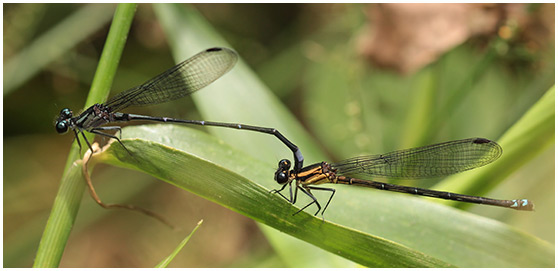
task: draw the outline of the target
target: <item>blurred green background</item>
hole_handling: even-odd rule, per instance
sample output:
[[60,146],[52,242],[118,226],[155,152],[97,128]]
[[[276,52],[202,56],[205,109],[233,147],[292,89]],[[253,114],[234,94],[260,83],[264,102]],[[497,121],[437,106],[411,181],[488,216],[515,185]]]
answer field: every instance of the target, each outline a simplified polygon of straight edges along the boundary
[[[554,4],[432,5],[422,6],[363,4],[193,4],[288,107],[333,161],[362,154],[370,154],[450,140],[476,136],[497,139],[512,125],[554,84]],[[72,139],[72,135],[58,136],[52,123],[62,107],[80,110],[85,100],[115,7],[109,4],[4,4],[4,267],[27,267],[31,265],[56,192]],[[171,267],[290,267],[287,259],[278,254],[253,221],[211,202],[138,172],[99,165],[92,176],[100,196],[107,202],[131,203],[156,211],[182,225],[194,225],[203,218],[204,222]],[[131,212],[103,210],[86,195],[60,267],[152,267],[169,253],[183,237],[169,230],[152,219]],[[502,221],[554,244],[554,150],[552,146],[522,167],[489,195],[504,198],[525,197],[535,201],[538,210],[533,214],[512,214],[484,206],[475,206],[469,211]],[[141,83],[174,64],[165,36],[151,5],[145,4],[138,7],[113,87],[113,91],[120,91]],[[135,109],[131,112],[196,119],[200,118],[192,101],[188,98],[163,105]],[[436,99],[425,104],[418,102],[430,91],[434,91]],[[433,180],[417,184],[425,187],[433,185]],[[271,168],[269,189],[274,187]]]

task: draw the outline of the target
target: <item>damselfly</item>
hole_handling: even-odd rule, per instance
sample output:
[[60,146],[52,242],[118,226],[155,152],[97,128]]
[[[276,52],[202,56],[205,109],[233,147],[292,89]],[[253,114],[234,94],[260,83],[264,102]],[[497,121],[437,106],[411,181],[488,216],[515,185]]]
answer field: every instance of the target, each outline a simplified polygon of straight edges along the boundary
[[[297,198],[297,191],[300,190],[313,200],[301,209],[297,213],[315,203],[318,208],[316,216],[322,209],[318,201],[311,191],[316,190],[332,192],[322,212],[322,216],[335,194],[335,189],[315,186],[327,183],[353,185],[443,199],[456,201],[505,207],[517,210],[525,210],[530,211],[534,209],[534,204],[526,199],[502,200],[453,193],[399,185],[356,178],[362,175],[373,177],[416,179],[423,178],[441,177],[484,166],[498,159],[502,153],[502,149],[496,142],[482,138],[470,138],[403,150],[392,151],[381,155],[375,155],[356,157],[332,164],[325,162],[318,163],[305,167],[300,170],[290,170],[291,164],[286,158],[280,161],[275,176],[275,180],[282,185],[281,189],[272,191],[278,193],[285,199],[294,204]],[[286,197],[279,192],[289,186],[290,198]],[[292,187],[294,181],[295,189],[293,196]]]
[[193,120],[185,120],[166,117],[158,117],[116,112],[131,106],[147,106],[172,101],[188,95],[210,84],[232,69],[238,58],[237,54],[232,50],[225,48],[210,48],[180,63],[141,85],[131,88],[116,95],[103,104],[95,104],[77,116],[73,116],[73,112],[67,108],[62,109],[54,126],[59,134],[66,133],[70,128],[73,132],[81,150],[81,144],[78,136],[81,135],[91,150],[91,145],[85,136],[83,131],[115,139],[130,153],[117,136],[105,132],[108,131],[117,131],[121,134],[121,126],[101,126],[115,122],[123,122],[135,120],[177,123],[230,128],[246,130],[274,135],[292,151],[295,161],[295,169],[301,169],[303,162],[303,157],[298,147],[285,137],[277,129],[234,123],[229,123]]

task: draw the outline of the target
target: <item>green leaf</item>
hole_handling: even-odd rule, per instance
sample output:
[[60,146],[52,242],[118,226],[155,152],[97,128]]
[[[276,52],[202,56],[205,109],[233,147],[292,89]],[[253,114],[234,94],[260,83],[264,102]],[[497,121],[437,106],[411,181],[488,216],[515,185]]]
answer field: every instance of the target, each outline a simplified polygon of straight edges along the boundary
[[[123,142],[134,155],[130,156],[119,144],[111,144],[99,159],[110,164],[137,169],[224,206],[243,215],[326,250],[368,267],[446,267],[450,266],[471,267],[545,267],[553,265],[553,246],[535,237],[517,230],[503,223],[410,196],[402,195],[369,189],[357,189],[341,186],[328,210],[324,221],[305,212],[292,216],[298,209],[279,196],[268,192],[274,188],[272,165],[251,157],[217,139],[202,132],[181,126],[167,125],[148,125],[123,128]],[[299,201],[308,201],[301,196]]]
[[[283,203],[282,208],[274,208],[272,203],[266,202],[266,210],[256,214],[246,212],[255,206],[260,208],[265,199],[253,198],[255,202],[243,207],[229,206],[240,202],[237,196],[233,202],[226,202],[206,196],[204,192],[192,187],[192,191],[300,239],[366,266],[408,266],[391,260],[402,255],[398,252],[386,257],[381,251],[392,251],[376,240],[369,245],[359,244],[358,253],[352,254],[355,241],[339,229],[350,227],[352,231],[361,232],[392,241],[453,265],[463,267],[496,267],[553,266],[553,246],[530,235],[499,222],[431,203],[422,199],[367,189],[347,187],[334,187],[338,191],[326,214],[326,220],[341,224],[337,229],[327,222],[322,227],[312,228],[314,219],[305,221],[307,214],[300,214],[305,219],[294,217],[296,224],[279,214],[295,212]],[[325,156],[315,142],[289,112],[246,66],[243,62],[239,61],[238,65],[228,74],[208,87],[192,96],[205,120],[236,122],[276,128],[300,147],[307,162],[321,162]],[[269,190],[279,187],[273,184],[272,174],[278,160],[291,155],[285,146],[271,136],[220,128],[210,128],[210,132],[242,152],[234,156],[225,156],[224,160],[216,158],[224,168],[240,174],[252,181],[265,186]],[[168,37],[176,59],[180,61],[204,49],[215,46],[229,47],[204,20],[201,16],[188,6],[159,4],[154,6]],[[349,266],[347,262],[337,263],[335,257],[330,257],[293,239],[261,227],[275,248],[289,266]],[[319,102],[315,99],[306,99],[311,105],[327,110],[339,111],[346,108],[331,107],[331,102]],[[254,161],[243,165],[227,164],[227,160],[243,160],[242,153],[253,156]],[[252,172],[264,167],[268,174],[256,175],[244,175],[236,169]],[[276,224],[292,224],[298,226],[296,230],[280,228]],[[252,197],[256,187],[237,192]],[[174,143],[184,137],[172,137],[165,131],[164,136]],[[269,216],[269,209],[274,219],[287,220],[289,222],[277,222],[260,216]],[[328,126],[328,131],[348,131],[344,128]],[[347,244],[330,244],[330,238],[341,240]],[[331,74],[317,73],[322,79],[333,78]],[[321,202],[327,202],[327,195],[316,195]],[[303,195],[296,206],[303,206],[309,202],[302,199]],[[376,258],[371,253],[389,258],[384,261]],[[367,260],[360,259],[359,253],[373,258]],[[359,241],[367,240],[365,236],[359,236]],[[419,266],[422,261],[418,260],[414,265]],[[225,175],[219,176],[224,181]],[[315,114],[316,118],[322,114]]]
[[191,237],[197,230],[201,225],[203,222],[203,220],[200,220],[197,225],[191,232],[177,247],[170,255],[158,264],[155,266],[158,268],[163,268],[168,266],[168,265],[176,256],[188,242]]
[[[444,191],[449,190],[471,195],[482,195],[501,182],[511,174],[531,160],[543,151],[552,146],[554,142],[555,96],[555,89],[553,86],[546,94],[525,113],[523,117],[512,126],[498,141],[501,145],[504,151],[501,158],[489,165],[479,169],[462,174],[452,176],[447,178],[441,183],[437,185],[434,189]],[[465,204],[456,202],[447,202],[447,205],[459,206],[461,207]],[[531,180],[531,182],[536,182],[536,180]]]
[[[118,143],[112,144],[100,158],[105,162],[115,165],[138,169],[181,188],[192,192],[267,225],[366,266],[401,267],[448,267],[449,265],[429,256],[381,238],[375,237],[325,221],[306,213],[300,213],[293,216],[297,209],[282,198],[271,193],[269,188],[265,188],[261,184],[271,184],[272,165],[266,164],[230,147],[219,140],[202,132],[185,127],[170,125],[148,125],[123,128],[123,136],[138,139],[123,139],[122,141],[134,156],[130,156]],[[246,178],[254,179],[256,183]]]
[[[262,83],[241,59],[231,72],[192,96],[204,120],[213,120],[227,122],[239,122],[252,125],[275,128],[300,147],[304,156],[307,161],[321,161],[325,155],[292,114],[270,90]],[[153,7],[165,31],[177,63],[205,49],[217,46],[230,47],[205,20],[199,13],[189,6],[173,4],[157,4]],[[263,226],[262,230],[283,260],[291,267],[329,267],[333,266],[344,267],[354,266],[354,264],[295,239]],[[275,166],[280,159],[292,157],[290,151],[273,136],[221,128],[208,128],[210,132],[230,144],[259,159]],[[305,255],[304,259],[300,259],[299,255]]]
[[68,51],[71,48],[106,24],[110,19],[111,12],[114,8],[113,5],[99,4],[90,4],[85,6],[62,21],[56,26],[35,40],[15,56],[7,61],[4,70],[4,79],[3,90],[5,95],[14,90],[33,76],[49,63]]

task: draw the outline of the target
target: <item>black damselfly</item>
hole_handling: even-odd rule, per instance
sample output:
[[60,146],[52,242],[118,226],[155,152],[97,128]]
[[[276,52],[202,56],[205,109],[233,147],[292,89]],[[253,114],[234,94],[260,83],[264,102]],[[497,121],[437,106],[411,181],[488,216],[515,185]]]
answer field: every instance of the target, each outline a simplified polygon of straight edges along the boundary
[[110,123],[137,120],[164,122],[223,127],[253,131],[274,135],[292,151],[295,159],[295,169],[300,169],[303,164],[303,157],[298,147],[285,137],[277,129],[240,124],[193,120],[183,120],[174,118],[149,116],[116,112],[131,106],[142,106],[158,104],[178,99],[188,95],[210,84],[232,69],[238,58],[237,54],[232,50],[225,48],[210,48],[178,64],[143,84],[122,92],[113,97],[103,104],[96,104],[88,108],[78,116],[74,117],[72,111],[67,108],[62,109],[55,125],[57,132],[63,134],[69,129],[73,130],[80,149],[81,145],[78,135],[81,134],[83,138],[92,151],[91,145],[85,136],[83,131],[115,139],[130,153],[116,135],[104,133],[111,130],[121,132],[121,126],[101,126]]
[[[443,199],[456,201],[505,207],[517,210],[525,210],[530,211],[534,209],[534,204],[527,199],[501,200],[405,186],[362,179],[353,177],[364,175],[374,177],[420,179],[425,178],[441,177],[477,168],[493,162],[501,156],[503,150],[496,142],[482,138],[470,138],[403,150],[392,151],[381,155],[375,155],[356,157],[332,164],[325,162],[318,163],[302,168],[299,172],[295,169],[290,170],[290,161],[286,159],[280,161],[274,178],[279,184],[283,185],[281,189],[272,191],[277,192],[285,199],[294,204],[296,200],[299,189],[313,200],[311,202],[295,213],[295,214],[315,203],[318,208],[317,215],[322,208],[310,190],[330,191],[331,195],[322,211],[323,215],[335,193],[335,189],[313,186],[328,183],[353,185]],[[280,193],[288,184],[290,195],[289,199]],[[295,191],[293,196],[291,183],[295,181]]]

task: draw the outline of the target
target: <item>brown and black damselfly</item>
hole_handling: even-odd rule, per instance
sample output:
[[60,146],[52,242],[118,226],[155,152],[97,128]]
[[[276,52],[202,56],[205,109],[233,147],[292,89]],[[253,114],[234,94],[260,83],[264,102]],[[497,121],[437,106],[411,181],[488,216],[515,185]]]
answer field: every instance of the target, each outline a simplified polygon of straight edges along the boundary
[[[299,171],[295,169],[290,170],[291,164],[286,158],[280,161],[274,179],[283,186],[278,190],[272,190],[290,202],[294,204],[297,198],[297,191],[300,190],[313,200],[294,214],[300,212],[315,203],[318,208],[316,216],[322,209],[318,201],[311,191],[313,190],[330,191],[331,195],[322,211],[322,217],[335,193],[335,189],[315,186],[328,183],[353,185],[443,199],[456,201],[505,207],[517,210],[533,211],[534,204],[526,199],[503,200],[445,192],[362,179],[355,176],[415,179],[441,177],[477,168],[493,162],[501,156],[503,150],[496,142],[482,138],[469,138],[409,149],[393,151],[380,155],[375,155],[356,157],[332,164],[325,162],[318,163],[304,167]],[[279,192],[289,186],[290,198],[286,197]],[[294,181],[295,185],[294,196],[291,188]]]

